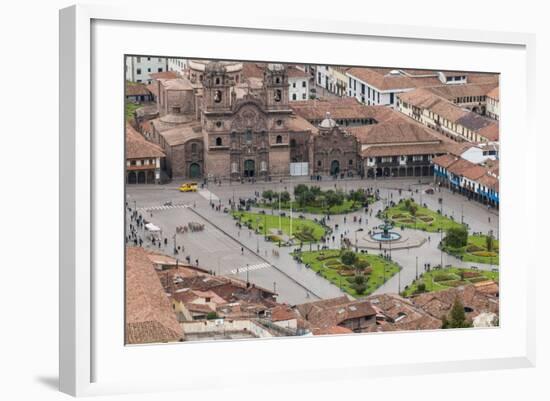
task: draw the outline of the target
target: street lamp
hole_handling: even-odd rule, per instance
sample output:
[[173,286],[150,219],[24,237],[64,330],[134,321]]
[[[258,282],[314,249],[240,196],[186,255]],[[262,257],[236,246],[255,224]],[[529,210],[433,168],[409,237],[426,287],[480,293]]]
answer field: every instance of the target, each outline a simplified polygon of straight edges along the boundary
[[418,256],[416,256],[416,280],[418,280]]

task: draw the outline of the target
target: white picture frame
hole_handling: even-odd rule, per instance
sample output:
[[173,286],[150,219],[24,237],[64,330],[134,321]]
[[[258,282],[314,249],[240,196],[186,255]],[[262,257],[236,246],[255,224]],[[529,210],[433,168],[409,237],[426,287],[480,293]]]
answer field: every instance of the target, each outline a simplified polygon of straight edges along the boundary
[[[221,374],[228,366],[221,360],[208,376],[201,372],[208,354],[223,354],[237,366],[235,370],[261,384],[268,372],[270,381],[303,382],[397,375],[535,366],[534,251],[520,257],[518,250],[533,247],[517,230],[528,221],[526,230],[534,230],[537,209],[529,203],[527,192],[519,190],[533,184],[535,177],[524,174],[530,169],[535,170],[536,160],[511,133],[521,132],[524,143],[535,141],[532,125],[534,105],[534,36],[529,34],[428,28],[341,21],[278,19],[267,17],[234,16],[181,14],[177,9],[138,9],[78,5],[60,11],[60,390],[72,395],[86,395],[165,390],[196,390],[206,385],[220,389],[242,385],[236,373]],[[119,201],[123,202],[122,158],[123,127],[122,110],[123,63],[120,54],[138,54],[292,61],[301,55],[311,62],[330,62],[338,59],[340,64],[369,65],[360,55],[345,50],[363,47],[371,49],[386,48],[376,60],[388,67],[398,55],[411,67],[495,70],[490,68],[501,61],[502,141],[501,227],[501,244],[509,244],[501,252],[501,327],[496,329],[339,336],[303,339],[288,339],[130,347],[123,347],[123,319],[117,327],[123,302],[122,221]],[[248,368],[238,356],[265,354],[272,363]],[[178,49],[178,39],[202,34],[202,46],[187,44],[189,54]],[[343,55],[325,55],[319,42],[339,42]],[[427,53],[422,63],[412,52],[422,46],[439,50],[439,61]],[[364,361],[336,352],[336,347],[350,351],[372,349]],[[189,366],[174,374],[174,363],[183,351]],[[451,352],[443,346],[448,342],[473,344],[468,351],[459,347]],[[140,39],[124,47],[119,40],[122,33]],[[317,53],[313,55],[299,49],[300,43],[311,44]],[[397,345],[391,355],[380,352],[391,340]],[[420,352],[410,344],[431,344],[432,350]],[[506,266],[522,266],[521,274],[511,276]],[[464,54],[469,51],[476,57],[449,59],[449,54]],[[284,366],[283,354],[295,356],[290,366]],[[118,200],[114,209],[105,198],[106,193]],[[270,52],[255,43],[259,39],[270,44]],[[115,94],[111,99],[101,98],[106,92]],[[388,49],[401,46],[401,51],[393,53]],[[99,135],[107,129],[114,135]],[[108,263],[112,269],[99,268]],[[224,43],[216,43],[221,34]],[[110,68],[120,64],[120,71]]]

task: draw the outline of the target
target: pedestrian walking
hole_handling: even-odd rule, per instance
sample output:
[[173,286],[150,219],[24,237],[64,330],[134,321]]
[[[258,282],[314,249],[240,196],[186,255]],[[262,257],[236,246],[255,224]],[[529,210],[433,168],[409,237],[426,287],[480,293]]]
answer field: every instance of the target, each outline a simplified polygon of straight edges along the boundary
[[244,247],[241,247],[241,255],[244,255]]

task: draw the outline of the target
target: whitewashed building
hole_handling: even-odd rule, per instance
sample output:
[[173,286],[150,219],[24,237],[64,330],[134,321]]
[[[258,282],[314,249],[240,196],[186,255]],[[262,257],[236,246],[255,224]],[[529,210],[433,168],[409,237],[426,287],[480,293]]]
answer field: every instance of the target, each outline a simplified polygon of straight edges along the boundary
[[133,82],[140,83],[151,84],[153,80],[151,74],[167,71],[168,67],[167,60],[166,58],[147,56],[148,57],[140,56],[127,56],[125,61],[126,65],[125,67],[126,73],[126,80]]
[[289,86],[289,101],[293,101],[306,100],[309,98],[309,74],[301,69],[290,65],[287,69]]
[[499,88],[497,87],[492,90],[486,95],[486,113],[489,117],[499,121],[500,112],[499,97]]

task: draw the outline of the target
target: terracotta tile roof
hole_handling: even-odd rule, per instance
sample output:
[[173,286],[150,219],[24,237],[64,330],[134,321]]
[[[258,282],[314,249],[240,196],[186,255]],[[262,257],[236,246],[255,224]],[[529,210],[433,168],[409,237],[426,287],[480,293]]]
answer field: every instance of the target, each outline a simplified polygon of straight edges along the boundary
[[372,157],[395,156],[424,155],[435,155],[447,152],[447,148],[446,144],[411,144],[409,145],[401,145],[379,146],[368,146],[367,148],[363,149],[361,153],[363,157]]
[[138,96],[142,95],[146,96],[150,95],[150,92],[145,84],[138,83],[126,82],[125,89],[125,95],[128,96]]
[[488,92],[486,96],[493,99],[497,101],[499,101],[499,88],[498,86]]
[[381,91],[413,89],[418,85],[410,78],[402,75],[393,75],[389,73],[392,70],[360,67],[354,67],[347,71],[347,74],[360,80]]
[[146,251],[141,248],[126,247],[126,265],[125,272],[126,278],[125,299],[126,343],[133,344],[179,341],[185,336],[172,311],[171,306],[153,266],[148,257]]
[[178,73],[174,71],[162,71],[164,72],[159,72],[150,74],[150,77],[156,80],[163,79],[175,79],[179,77]]
[[447,154],[433,158],[432,160],[432,164],[440,166],[444,168],[447,168],[452,164],[458,160],[458,158],[454,156]]
[[470,112],[466,111],[455,104],[444,98],[435,94],[435,93],[426,88],[419,89],[398,95],[399,100],[412,105],[421,109],[427,109],[452,122],[456,122],[461,118],[468,115]]
[[486,174],[476,180],[478,183],[498,192],[499,190],[499,181],[496,177]]
[[299,115],[294,114],[286,120],[287,122],[287,126],[290,131],[298,132],[303,131],[310,131],[313,133],[317,133],[317,128],[304,118]]
[[439,142],[439,138],[432,134],[429,129],[420,125],[411,122],[398,120],[396,121],[386,122],[375,124],[352,127],[348,127],[346,130],[353,134],[362,144],[379,144],[416,143],[423,142],[428,143]]
[[390,115],[400,114],[385,106],[367,106],[361,103],[355,97],[328,97],[330,98],[314,99],[299,101],[294,101],[289,104],[296,114],[310,121],[318,121],[323,120],[326,116],[327,112],[331,113],[331,118],[336,120],[343,119],[373,119],[379,122],[388,119]]
[[487,93],[496,88],[498,91],[498,78],[494,82],[478,84],[471,84],[439,85],[440,86],[428,87],[427,89],[437,95],[451,101],[460,97],[479,96],[485,96]]
[[288,66],[287,69],[287,73],[289,78],[309,78],[310,74],[294,66]]
[[476,166],[475,164],[465,159],[459,158],[453,163],[447,167],[447,170],[452,173],[459,176],[463,176],[467,170],[471,169],[472,167]]
[[316,301],[309,303],[298,305],[296,307],[302,317],[315,329],[325,329],[342,324],[348,320],[375,316],[376,312],[371,305],[369,301],[363,300],[350,301],[346,296],[327,300]]
[[498,296],[499,292],[499,287],[498,283],[492,280],[486,280],[488,281],[484,281],[473,284],[476,289],[476,290],[482,293],[494,296]]
[[492,312],[498,314],[499,306],[498,298],[478,291],[474,285],[467,285],[460,287],[417,295],[411,298],[412,303],[437,318],[441,318],[448,314],[454,303],[457,298],[461,301],[464,306],[472,309],[472,312],[466,312],[468,318],[472,318],[483,312]]
[[165,157],[165,154],[159,146],[148,141],[129,124],[126,124],[126,159],[154,158],[157,157]]
[[489,141],[499,141],[499,123],[495,121],[495,122],[491,123],[480,129],[477,132],[479,135],[485,138]]
[[281,321],[290,320],[298,318],[298,314],[294,309],[287,305],[279,305],[274,308],[271,309],[271,320],[275,322],[277,321]]
[[483,167],[479,165],[474,165],[464,170],[462,175],[466,178],[471,179],[469,180],[475,181],[477,180],[486,174],[486,168]]
[[480,132],[481,129],[486,127],[490,125],[494,125],[498,128],[498,123],[491,119],[480,115],[474,112],[469,112],[463,116],[456,121],[459,124],[473,131]]
[[313,328],[311,332],[315,335],[329,335],[348,334],[352,333],[354,332],[350,329],[346,327],[338,326],[330,326],[332,327],[320,328]]
[[437,329],[441,328],[441,320],[435,318],[420,308],[414,305],[410,299],[404,298],[396,294],[383,294],[372,296],[367,298],[378,312],[377,319],[381,326],[375,331],[422,330]]

